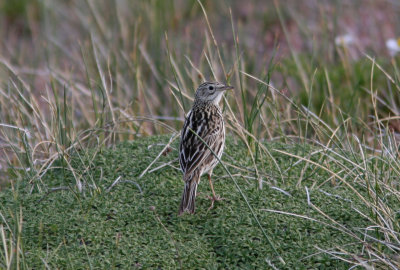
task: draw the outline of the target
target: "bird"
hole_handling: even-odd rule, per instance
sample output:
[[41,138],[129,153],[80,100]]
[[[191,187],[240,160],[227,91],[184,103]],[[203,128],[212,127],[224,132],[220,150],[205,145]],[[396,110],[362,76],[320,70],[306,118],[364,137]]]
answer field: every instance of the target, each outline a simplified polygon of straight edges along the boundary
[[[197,187],[200,182],[201,175],[207,174],[212,193],[210,210],[214,205],[214,201],[222,200],[215,193],[211,178],[214,167],[217,165],[223,153],[225,142],[225,130],[223,114],[219,104],[223,95],[227,89],[232,91],[233,87],[219,82],[205,82],[200,84],[196,91],[194,101],[191,110],[187,113],[185,121],[182,129],[179,150],[179,159],[180,167],[183,173],[183,180],[185,184],[179,208],[179,216],[186,212],[193,214],[195,211],[195,202]],[[219,157],[216,158],[212,151]]]

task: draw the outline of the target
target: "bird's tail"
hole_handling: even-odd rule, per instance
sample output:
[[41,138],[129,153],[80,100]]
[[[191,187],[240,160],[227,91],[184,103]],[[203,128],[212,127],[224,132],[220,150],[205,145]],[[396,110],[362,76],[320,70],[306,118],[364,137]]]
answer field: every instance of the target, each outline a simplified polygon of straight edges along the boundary
[[195,211],[195,204],[196,192],[198,184],[198,176],[196,175],[186,182],[185,180],[185,185],[179,209],[179,215],[180,215],[186,211],[192,215]]

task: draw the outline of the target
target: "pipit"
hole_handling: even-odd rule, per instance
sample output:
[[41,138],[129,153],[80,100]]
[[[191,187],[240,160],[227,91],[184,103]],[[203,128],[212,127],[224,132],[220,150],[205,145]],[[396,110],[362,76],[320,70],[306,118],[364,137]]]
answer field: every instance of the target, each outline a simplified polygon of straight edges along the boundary
[[213,151],[220,159],[223,152],[225,141],[225,132],[224,121],[221,109],[219,103],[225,91],[234,88],[218,82],[205,82],[198,87],[195,94],[195,99],[192,108],[187,115],[181,134],[179,156],[180,166],[183,173],[183,178],[185,185],[179,209],[179,215],[186,211],[192,214],[195,212],[195,205],[196,191],[202,175],[207,173],[212,193],[210,209],[212,208],[215,200],[221,200],[215,193],[212,182],[211,177],[214,167],[218,164],[218,160],[212,152]]

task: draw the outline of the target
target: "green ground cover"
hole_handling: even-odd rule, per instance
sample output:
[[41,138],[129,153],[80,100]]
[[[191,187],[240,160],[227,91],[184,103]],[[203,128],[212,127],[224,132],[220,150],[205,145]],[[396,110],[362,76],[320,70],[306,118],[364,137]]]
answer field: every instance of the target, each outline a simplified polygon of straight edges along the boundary
[[[251,160],[243,143],[229,137],[223,160],[227,162],[229,170],[234,176],[276,249],[287,265],[280,264],[271,247],[261,232],[247,205],[232,181],[220,165],[214,171],[215,189],[225,200],[218,202],[212,210],[208,211],[210,201],[205,197],[211,192],[205,177],[199,187],[196,215],[177,216],[177,211],[183,186],[177,160],[177,142],[172,143],[172,151],[155,162],[150,170],[171,161],[171,165],[145,174],[142,178],[138,177],[160,152],[168,141],[169,136],[157,136],[119,144],[114,148],[74,153],[71,164],[75,175],[80,175],[83,182],[87,184],[83,193],[76,192],[76,181],[72,173],[61,166],[48,172],[43,180],[49,187],[70,186],[71,190],[62,190],[46,194],[34,191],[28,196],[29,186],[22,182],[0,194],[0,211],[11,228],[17,228],[21,210],[23,222],[21,238],[22,262],[29,268],[40,268],[47,265],[53,268],[88,269],[136,268],[171,269],[177,268],[190,269],[201,266],[206,269],[249,269],[275,267],[279,269],[343,269],[351,265],[321,251],[338,251],[338,247],[356,253],[362,253],[362,246],[354,237],[362,237],[361,231],[370,224],[366,207],[350,189],[338,182],[329,181],[317,187],[331,176],[327,172],[274,151],[275,149],[306,157],[314,148],[305,144],[290,145],[278,143],[266,143],[267,148],[271,151],[281,174],[272,160],[259,158],[258,165],[263,166],[268,175],[261,175],[265,181],[262,190],[258,189],[258,181],[251,178],[255,174],[245,168],[251,167]],[[295,216],[265,210],[275,210],[303,216]],[[109,190],[111,185],[119,177],[121,181]],[[318,161],[318,155],[309,159]],[[301,177],[301,185],[296,185]],[[362,216],[356,209],[367,216]]]

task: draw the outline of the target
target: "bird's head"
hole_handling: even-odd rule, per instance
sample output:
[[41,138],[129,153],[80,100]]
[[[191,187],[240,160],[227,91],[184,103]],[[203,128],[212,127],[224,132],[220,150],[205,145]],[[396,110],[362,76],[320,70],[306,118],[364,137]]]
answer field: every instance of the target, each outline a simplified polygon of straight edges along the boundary
[[223,94],[226,90],[230,90],[234,87],[217,82],[205,82],[200,85],[196,91],[195,98],[195,102],[210,102],[216,105],[220,102],[221,99]]

